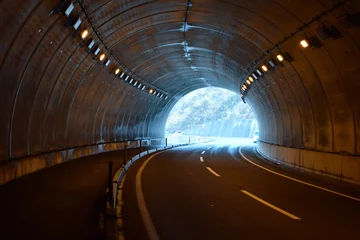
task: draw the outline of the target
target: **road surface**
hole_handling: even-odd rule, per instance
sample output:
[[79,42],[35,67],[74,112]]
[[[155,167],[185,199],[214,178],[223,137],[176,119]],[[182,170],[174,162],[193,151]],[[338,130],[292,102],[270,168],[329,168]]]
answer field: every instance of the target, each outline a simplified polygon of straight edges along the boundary
[[123,217],[126,240],[153,239],[170,240],[213,239],[360,239],[360,187],[297,171],[265,161],[255,152],[253,145],[241,147],[237,145],[209,143],[177,148],[160,153],[150,159],[146,157],[136,162],[127,174],[124,184],[123,199]]

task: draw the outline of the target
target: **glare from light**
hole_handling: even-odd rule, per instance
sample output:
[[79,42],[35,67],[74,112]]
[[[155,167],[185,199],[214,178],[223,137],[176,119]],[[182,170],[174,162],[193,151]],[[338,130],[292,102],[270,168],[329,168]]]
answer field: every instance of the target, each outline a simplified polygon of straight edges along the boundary
[[101,54],[99,58],[101,62],[102,61],[105,59],[106,55],[105,54]]
[[303,39],[300,43],[303,48],[305,48],[309,47],[309,44],[307,40],[305,39]]
[[89,34],[89,31],[88,30],[84,30],[83,32],[82,30],[81,37],[83,40],[86,39]]
[[284,57],[280,54],[279,55],[278,53],[277,58],[280,62],[284,61]]
[[118,67],[115,71],[115,75],[118,75],[120,73],[120,69]]
[[263,65],[262,68],[263,71],[266,72],[268,71],[268,69],[266,65]]

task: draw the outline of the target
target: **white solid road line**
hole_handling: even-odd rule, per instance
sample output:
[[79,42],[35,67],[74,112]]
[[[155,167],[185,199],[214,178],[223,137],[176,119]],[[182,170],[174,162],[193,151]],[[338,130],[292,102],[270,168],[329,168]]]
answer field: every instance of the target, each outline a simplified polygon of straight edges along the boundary
[[142,218],[150,240],[159,240],[159,237],[154,225],[153,224],[151,217],[145,203],[142,187],[141,180],[142,173],[148,162],[153,158],[164,151],[156,153],[147,159],[140,168],[136,176],[136,193],[138,204]]
[[298,217],[277,207],[256,196],[244,190],[242,190],[240,191],[254,199],[271,208],[291,218],[295,220],[300,220],[302,219]]
[[255,166],[256,166],[264,170],[277,175],[294,181],[300,183],[316,188],[341,196],[357,201],[360,201],[360,199],[355,197],[354,197],[344,194],[328,189],[312,184],[296,179],[279,173],[272,170],[266,168],[260,165],[255,163],[243,155],[242,150],[243,146],[242,145],[239,149],[239,152],[242,157],[248,162]]
[[204,154],[206,152],[204,151],[200,154]]
[[206,167],[211,173],[217,177],[220,177],[220,175],[218,174],[209,167]]
[[204,161],[203,157],[200,157],[200,162],[204,162]]

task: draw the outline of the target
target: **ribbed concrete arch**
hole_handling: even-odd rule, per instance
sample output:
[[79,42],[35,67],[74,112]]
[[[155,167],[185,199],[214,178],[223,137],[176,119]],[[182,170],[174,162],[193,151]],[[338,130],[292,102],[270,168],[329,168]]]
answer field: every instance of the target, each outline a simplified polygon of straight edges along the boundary
[[[152,137],[163,137],[167,117],[173,106],[182,96],[196,89],[209,86],[221,87],[239,93],[243,79],[249,75],[247,71],[258,57],[315,17],[332,8],[339,0],[296,1],[280,0],[267,1],[227,0],[180,0],[176,1],[160,0],[86,0],[82,3],[99,35],[106,45],[121,62],[136,74],[169,94],[167,99],[161,99],[127,84],[113,74],[114,60],[108,68],[83,47],[71,27],[64,26],[67,17],[61,12],[53,13],[60,0],[2,0],[0,4],[0,93],[2,97],[0,123],[0,160],[5,161],[56,150],[100,143]],[[279,46],[278,50],[271,52],[267,57],[274,57],[280,51],[289,53],[294,61],[286,61],[255,81],[244,97],[256,114],[260,128],[259,150],[270,157],[285,161],[285,155],[298,160],[292,164],[360,182],[360,169],[356,174],[348,169],[360,168],[357,158],[360,152],[360,104],[358,75],[360,63],[359,57],[360,31],[356,23],[344,29],[338,19],[346,13],[353,14],[360,11],[360,1],[352,0],[309,25]],[[314,36],[320,24],[335,26],[342,34],[342,38],[322,40],[322,48],[300,49],[299,42],[303,35]],[[78,1],[74,1],[76,13],[83,21],[80,27],[90,29],[90,37],[97,38]],[[334,154],[333,161],[317,163],[312,153]],[[339,160],[343,156],[352,160]]]

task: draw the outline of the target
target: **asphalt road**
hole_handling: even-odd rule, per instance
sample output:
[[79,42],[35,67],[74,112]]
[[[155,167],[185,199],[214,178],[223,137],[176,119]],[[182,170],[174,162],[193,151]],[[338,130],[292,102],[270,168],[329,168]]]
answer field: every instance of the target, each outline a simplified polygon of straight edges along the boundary
[[[314,175],[292,170],[266,161],[256,154],[252,146],[242,147],[244,156],[259,166],[252,164],[243,158],[239,152],[239,145],[205,144],[183,147],[165,151],[155,156],[144,164],[148,156],[136,162],[127,174],[123,191],[123,216],[125,236],[127,240],[153,239],[170,240],[203,239],[360,239],[360,201],[348,197],[360,198],[360,188],[354,185],[346,184]],[[140,182],[144,203],[139,205],[139,188],[136,184],[140,166],[143,166]],[[148,231],[145,225],[149,226],[149,219],[154,228],[155,234]],[[144,218],[140,211],[144,211],[144,205],[149,214],[149,218]],[[325,189],[320,189],[316,187],[307,185],[296,180],[303,181]],[[289,179],[269,171],[273,171],[294,178]],[[344,194],[350,197],[339,195],[335,192]],[[268,171],[259,167],[265,167]]]
[[[0,240],[6,240],[10,239],[63,240],[104,239],[104,230],[101,221],[101,214],[104,210],[105,202],[105,191],[107,187],[108,175],[108,161],[114,161],[114,169],[118,169],[123,163],[123,151],[118,151],[114,152],[109,152],[74,160],[41,170],[17,179],[4,185],[0,186]],[[140,151],[137,149],[128,149],[128,159],[134,156]]]

